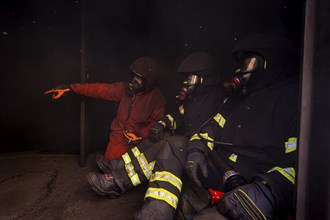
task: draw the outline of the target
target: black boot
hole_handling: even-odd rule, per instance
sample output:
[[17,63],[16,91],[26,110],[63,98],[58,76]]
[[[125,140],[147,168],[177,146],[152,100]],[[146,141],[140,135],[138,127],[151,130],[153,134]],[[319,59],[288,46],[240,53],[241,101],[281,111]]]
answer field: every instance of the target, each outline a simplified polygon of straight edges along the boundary
[[96,159],[97,166],[98,166],[100,170],[107,174],[110,174],[112,169],[112,166],[110,161],[106,160],[102,154],[97,154],[95,159]]
[[140,211],[136,213],[133,217],[133,219],[140,220],[166,220],[173,219],[174,213],[175,212],[174,208],[169,205],[165,202],[158,200],[148,200],[150,201],[145,201]]
[[102,174],[94,172],[90,172],[87,176],[87,179],[92,188],[97,194],[105,196],[109,196],[111,198],[115,198],[119,197],[122,193],[121,189],[118,187],[114,180],[113,176],[110,174]]

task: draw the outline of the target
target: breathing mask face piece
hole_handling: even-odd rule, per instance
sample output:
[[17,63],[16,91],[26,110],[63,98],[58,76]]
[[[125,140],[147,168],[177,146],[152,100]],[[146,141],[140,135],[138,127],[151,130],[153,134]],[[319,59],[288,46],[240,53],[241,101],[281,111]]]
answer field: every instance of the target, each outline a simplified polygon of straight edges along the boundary
[[134,73],[132,79],[129,83],[129,89],[128,94],[133,96],[134,95],[139,92],[143,91],[145,89],[146,85],[144,78],[142,76],[138,76],[140,75]]
[[236,90],[242,89],[245,87],[250,80],[252,74],[261,68],[264,68],[264,59],[260,56],[256,54],[252,53],[247,53],[242,55],[239,61],[238,66],[234,74],[228,81],[224,83],[224,87],[227,92],[238,91]]
[[184,87],[181,88],[179,93],[178,98],[179,100],[183,100],[188,96],[186,95],[192,94],[192,93],[196,86],[197,85],[203,81],[203,78],[197,75],[193,74],[189,74],[187,78],[187,80],[183,81],[183,83]]

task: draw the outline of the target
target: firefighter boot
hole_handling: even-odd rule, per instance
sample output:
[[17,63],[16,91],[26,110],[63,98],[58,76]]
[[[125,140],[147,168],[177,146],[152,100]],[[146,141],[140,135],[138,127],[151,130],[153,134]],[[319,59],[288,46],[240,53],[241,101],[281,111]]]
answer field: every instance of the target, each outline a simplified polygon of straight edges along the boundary
[[101,171],[102,171],[107,174],[110,174],[112,169],[112,166],[110,161],[106,160],[102,154],[97,154],[96,157],[96,161],[97,165]]
[[119,197],[122,193],[121,189],[118,186],[115,182],[113,176],[110,174],[102,174],[94,172],[90,172],[87,176],[87,179],[92,188],[97,194],[105,196],[109,196],[111,198],[115,198]]
[[172,219],[175,211],[173,207],[169,206],[166,202],[158,200],[148,200],[150,201],[145,201],[143,205],[141,210],[134,215],[133,218],[135,220],[165,220]]

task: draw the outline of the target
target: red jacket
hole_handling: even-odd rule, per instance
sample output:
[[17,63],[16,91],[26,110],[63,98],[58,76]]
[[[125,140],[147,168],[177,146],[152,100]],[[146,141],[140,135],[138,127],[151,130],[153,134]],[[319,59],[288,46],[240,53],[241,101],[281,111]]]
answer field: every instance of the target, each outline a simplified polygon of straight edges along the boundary
[[138,93],[133,97],[129,96],[126,91],[128,87],[128,82],[116,82],[118,83],[106,84],[101,83],[85,84],[71,84],[72,90],[76,93],[85,96],[119,102],[117,114],[112,122],[109,143],[105,155],[105,159],[110,160],[115,159],[119,157],[130,149],[125,138],[123,136],[123,132],[127,130],[137,131],[141,133],[142,137],[145,138],[149,135],[150,130],[158,120],[164,117],[166,100],[157,87],[152,87],[147,91],[142,93]]

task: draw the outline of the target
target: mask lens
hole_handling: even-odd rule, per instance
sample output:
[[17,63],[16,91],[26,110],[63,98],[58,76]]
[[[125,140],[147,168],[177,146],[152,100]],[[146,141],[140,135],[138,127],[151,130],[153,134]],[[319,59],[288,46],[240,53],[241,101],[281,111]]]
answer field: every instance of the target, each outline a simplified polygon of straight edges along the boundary
[[189,86],[198,84],[200,80],[199,77],[200,76],[194,75],[189,75],[187,81],[184,82],[184,84]]
[[236,71],[236,73],[250,73],[255,71],[260,68],[263,62],[263,60],[260,56],[256,55],[246,55],[245,57],[244,55],[239,63],[238,68]]

